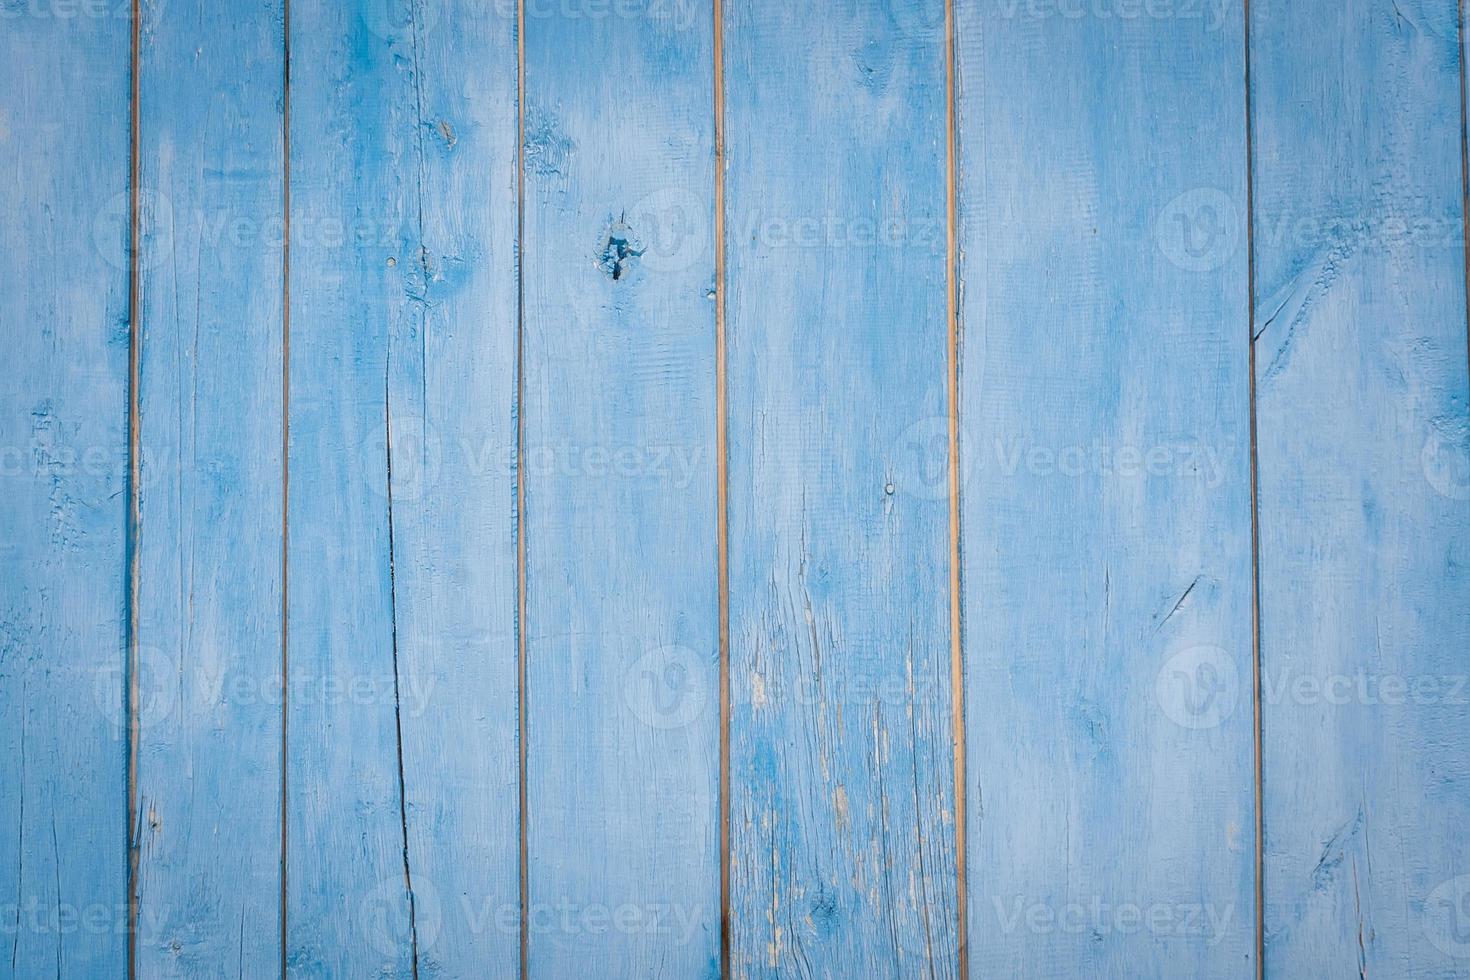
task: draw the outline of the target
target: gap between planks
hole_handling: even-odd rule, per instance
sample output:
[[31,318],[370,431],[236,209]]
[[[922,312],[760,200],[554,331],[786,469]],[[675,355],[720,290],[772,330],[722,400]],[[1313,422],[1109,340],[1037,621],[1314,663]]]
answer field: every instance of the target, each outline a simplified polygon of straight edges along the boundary
[[1243,0],[1243,46],[1244,78],[1247,281],[1248,306],[1247,315],[1249,411],[1252,655],[1253,767],[1253,800],[1255,835],[1253,859],[1254,887],[1255,975],[1258,980],[1265,980],[1265,950],[1263,740],[1260,537],[1256,328],[1256,253],[1254,239],[1254,146],[1251,47],[1251,1]]
[[138,772],[140,731],[139,710],[139,630],[141,499],[140,405],[141,327],[139,248],[140,232],[141,118],[140,94],[141,0],[132,0],[129,42],[129,118],[128,387],[128,465],[127,520],[125,536],[127,615],[124,664],[125,753],[127,886],[127,976],[131,980],[136,976],[138,912],[139,822]]
[[1470,113],[1467,109],[1467,85],[1470,81],[1467,77],[1466,52],[1466,0],[1459,0],[1457,11],[1457,42],[1460,76],[1462,195],[1463,246],[1465,270],[1467,347],[1467,374],[1470,374]]
[[283,239],[282,262],[282,393],[281,470],[282,484],[281,513],[282,526],[280,558],[281,595],[280,627],[282,688],[279,810],[280,820],[280,885],[279,910],[280,972],[283,980],[288,974],[288,877],[289,703],[289,515],[290,439],[291,221],[292,216],[290,155],[291,109],[291,0],[283,0],[282,127],[282,165]]
[[961,980],[969,980],[967,920],[967,838],[966,781],[967,775],[961,585],[961,529],[959,417],[960,287],[958,247],[958,140],[955,0],[944,0],[946,95],[946,226],[947,361],[949,496],[949,562],[952,724],[955,827],[956,904],[958,973]]
[[526,500],[525,475],[525,248],[525,105],[526,93],[525,0],[517,0],[516,39],[517,57],[516,264],[516,359],[514,389],[516,461],[516,542],[517,730],[518,830],[519,960],[521,980],[528,976],[529,944],[528,792],[527,599]]
[[719,953],[721,978],[731,977],[731,833],[732,817],[730,741],[731,713],[729,613],[728,416],[726,315],[725,164],[725,123],[722,0],[713,0],[713,100],[715,156],[714,193],[716,417],[717,497],[717,552],[719,711],[719,881],[720,922]]

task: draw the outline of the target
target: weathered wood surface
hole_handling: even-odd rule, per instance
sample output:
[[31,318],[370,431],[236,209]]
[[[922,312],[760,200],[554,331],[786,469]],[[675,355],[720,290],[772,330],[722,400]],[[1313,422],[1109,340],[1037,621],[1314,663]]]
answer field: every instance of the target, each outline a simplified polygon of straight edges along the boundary
[[127,757],[129,742],[126,703],[129,368],[129,19],[75,20],[38,16],[8,1],[0,5],[0,150],[5,162],[0,189],[0,230],[7,258],[0,301],[0,516],[0,829],[0,977],[125,975],[128,916]]
[[291,5],[291,181],[289,633],[286,955],[292,975],[516,976],[519,962],[515,581],[515,21],[483,11],[467,17],[439,5],[293,1]]
[[137,974],[150,977],[270,975],[279,965],[281,700],[282,342],[284,211],[282,8],[276,1],[169,16],[166,4],[146,4],[138,36],[140,189],[147,234],[139,241],[139,515],[137,586],[137,827]]
[[962,332],[961,401],[965,687],[967,719],[969,940],[975,975],[1249,976],[1255,956],[1252,671],[1252,590],[1243,13],[1237,3],[1193,17],[1067,17],[1056,8],[1022,8],[1011,18],[979,0],[959,3]]
[[716,538],[713,65],[709,8],[636,1],[590,16],[580,7],[532,10],[525,25],[524,472],[526,498],[527,946],[529,976],[718,976],[720,928],[718,625]]
[[1470,973],[1470,878],[1465,877],[1470,801],[1470,480],[1461,111],[1462,68],[1455,3],[1258,2],[1252,3],[1253,116],[1255,140],[1256,378],[1260,414],[1261,624],[1266,864],[1265,942],[1267,974],[1445,977]]
[[959,964],[952,733],[948,475],[922,466],[916,443],[946,432],[948,317],[946,285],[946,67],[943,5],[935,0],[890,3],[728,4],[725,11],[729,389],[732,973],[744,977],[956,976]]
[[1470,974],[1470,681],[1470,356],[1467,341],[1464,22],[1455,0],[1140,2],[536,0],[256,0],[227,9],[180,1],[87,0],[0,0],[0,146],[13,163],[0,198],[7,266],[0,375],[0,979],[136,976],[1255,976],[1451,977]]

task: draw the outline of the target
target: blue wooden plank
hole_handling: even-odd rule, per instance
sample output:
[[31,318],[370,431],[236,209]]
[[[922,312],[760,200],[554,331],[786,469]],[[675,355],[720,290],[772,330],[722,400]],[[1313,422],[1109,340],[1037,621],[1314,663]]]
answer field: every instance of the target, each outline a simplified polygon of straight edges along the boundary
[[1466,654],[1470,647],[1470,424],[1468,420],[1460,56],[1456,4],[1448,0],[1401,3],[1261,0],[1251,6],[1257,290],[1255,315],[1258,412],[1267,972],[1276,975],[1444,977],[1470,974],[1470,878],[1465,877],[1465,827],[1470,824],[1470,714]]
[[963,603],[968,774],[968,935],[975,975],[1249,976],[1255,961],[1252,597],[1243,13],[1239,4],[1091,6],[999,5],[963,0],[959,3],[962,340]]
[[9,251],[0,315],[6,350],[0,381],[0,525],[0,759],[0,978],[121,976],[126,973],[127,910],[125,658],[129,336],[129,19],[57,18],[49,5],[0,4],[0,151],[8,162],[0,193],[0,233]]
[[516,75],[514,23],[499,7],[297,1],[292,3],[289,594],[288,966],[298,976],[515,976],[518,962],[514,451]]
[[225,9],[145,3],[139,49],[140,185],[147,234],[140,243],[139,491],[137,801],[139,820],[137,971],[148,978],[271,974],[279,970],[281,655],[283,118],[283,15],[279,0],[266,0]]
[[951,681],[949,477],[914,468],[910,451],[916,433],[946,438],[948,420],[946,11],[939,0],[859,4],[826,0],[808,4],[729,4],[725,10],[729,390],[732,970],[739,977],[958,976],[957,855]]
[[524,466],[526,507],[528,976],[553,978],[612,971],[625,976],[715,977],[719,973],[718,629],[713,201],[713,34],[709,11],[692,4],[637,3],[529,8],[525,40]]

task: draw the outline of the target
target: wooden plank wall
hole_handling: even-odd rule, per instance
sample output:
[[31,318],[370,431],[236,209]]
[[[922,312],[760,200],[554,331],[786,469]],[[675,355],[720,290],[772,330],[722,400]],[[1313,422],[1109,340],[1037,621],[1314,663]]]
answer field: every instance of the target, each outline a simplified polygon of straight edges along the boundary
[[712,31],[709,8],[638,0],[590,16],[529,6],[525,43],[525,158],[523,459],[526,502],[527,973],[558,978],[610,968],[629,976],[719,976],[720,925],[718,625],[713,207]]
[[140,975],[167,977],[275,972],[279,962],[280,695],[282,475],[282,325],[284,228],[282,12],[278,4],[260,4],[230,15],[170,16],[159,5],[145,7],[139,47],[140,192],[145,202],[146,234],[138,248],[140,362],[138,380],[140,461],[137,603],[137,938],[136,969]]
[[437,7],[294,0],[291,6],[291,218],[288,680],[300,689],[288,697],[286,971],[300,976],[517,975],[518,844],[514,416],[516,345],[515,193],[516,57],[512,20],[489,15],[458,18]]
[[0,193],[0,231],[12,259],[0,309],[8,356],[0,368],[0,976],[802,977],[1470,975],[1470,382],[1464,12],[1454,0],[811,0],[374,0],[124,1],[0,0],[0,146],[15,163]]
[[[287,787],[283,862],[285,967],[295,975],[409,975],[416,954],[399,718],[400,654],[397,626],[390,431],[395,352],[402,361],[413,312],[403,284],[419,258],[415,194],[418,104],[408,23],[370,22],[347,4],[295,2],[291,6],[291,214],[293,222],[288,338],[287,678],[297,692],[287,696]],[[367,240],[306,236],[295,228],[315,216],[361,219]],[[302,685],[332,683],[343,692],[360,680],[371,695],[363,699],[300,696]]]
[[129,915],[127,643],[128,635],[130,284],[129,105],[130,37],[127,18],[71,23],[20,15],[6,3],[0,37],[5,83],[0,89],[0,142],[8,172],[0,187],[0,225],[10,260],[0,298],[0,330],[6,347],[0,396],[0,552],[5,568],[0,603],[0,890],[3,895],[0,976],[117,976],[126,973]]
[[1252,576],[1243,16],[1072,18],[1045,6],[1000,19],[979,2],[959,4],[962,305],[961,448],[968,793],[976,814],[968,828],[970,953],[977,975],[1244,975],[1255,961],[1252,664]]
[[729,386],[731,769],[731,959],[735,976],[954,976],[958,963],[956,835],[951,720],[950,533],[947,478],[910,465],[916,434],[947,431],[946,56],[943,5],[926,0],[888,4],[728,4],[725,21]]
[[1470,433],[1467,429],[1462,71],[1454,4],[1257,2],[1251,7],[1255,129],[1256,383],[1260,416],[1261,623],[1266,843],[1266,968],[1271,975],[1459,976],[1469,969],[1465,827],[1470,824],[1470,691],[1466,684],[1470,646]]

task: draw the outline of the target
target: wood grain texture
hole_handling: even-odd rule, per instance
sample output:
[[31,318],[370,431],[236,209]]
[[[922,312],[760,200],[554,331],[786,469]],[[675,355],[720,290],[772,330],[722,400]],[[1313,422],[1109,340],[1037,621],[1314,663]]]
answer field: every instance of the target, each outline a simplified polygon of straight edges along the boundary
[[580,975],[716,977],[719,969],[718,646],[713,189],[712,24],[705,6],[657,1],[609,5],[537,5],[526,21],[524,423],[527,567],[528,976],[554,978]]
[[1392,4],[1258,1],[1252,4],[1257,366],[1259,422],[1266,865],[1266,966],[1270,975],[1465,976],[1470,967],[1470,880],[1464,877],[1470,786],[1470,446],[1467,391],[1460,71],[1456,4],[1445,0]]
[[292,227],[289,565],[290,755],[288,947],[289,971],[301,976],[515,976],[518,962],[514,452],[516,64],[513,20],[494,6],[293,1],[292,12]]
[[1470,289],[1467,285],[1466,30],[1461,0],[1043,0],[245,0],[225,6],[175,0],[133,0],[0,0],[0,235],[11,255],[0,320],[0,978],[128,976],[131,883],[138,977],[803,977],[1121,976],[1470,977]]
[[141,340],[139,403],[141,459],[138,589],[138,974],[149,978],[271,974],[279,968],[281,677],[280,651],[282,478],[283,14],[280,3],[270,0],[222,8],[182,8],[146,3],[139,47],[140,196],[146,232],[138,253]]
[[128,257],[129,19],[64,19],[9,1],[0,6],[0,151],[6,162],[0,189],[0,231],[8,253],[0,310],[5,355],[0,374],[0,546],[4,569],[0,598],[0,869],[0,978],[121,976],[127,971],[127,767],[125,713],[129,329]]
[[1060,6],[959,3],[962,340],[963,605],[969,801],[969,943],[975,976],[1250,976],[1254,971],[1252,596],[1243,15],[1238,4],[1141,9],[1128,18],[1096,4],[1071,17]]
[[732,971],[738,977],[958,976],[956,840],[953,785],[948,474],[910,465],[912,439],[947,432],[946,129],[944,7],[936,0],[886,3],[728,4],[725,11],[729,391]]

